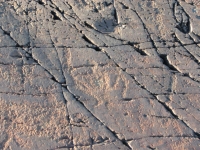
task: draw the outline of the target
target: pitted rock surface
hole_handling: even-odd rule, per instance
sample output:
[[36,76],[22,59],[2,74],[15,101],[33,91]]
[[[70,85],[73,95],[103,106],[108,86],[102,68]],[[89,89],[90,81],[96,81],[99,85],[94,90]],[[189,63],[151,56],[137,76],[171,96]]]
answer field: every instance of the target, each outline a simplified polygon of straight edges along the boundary
[[200,146],[200,30],[200,0],[90,0],[0,0],[0,149],[7,150],[106,150],[199,150]]

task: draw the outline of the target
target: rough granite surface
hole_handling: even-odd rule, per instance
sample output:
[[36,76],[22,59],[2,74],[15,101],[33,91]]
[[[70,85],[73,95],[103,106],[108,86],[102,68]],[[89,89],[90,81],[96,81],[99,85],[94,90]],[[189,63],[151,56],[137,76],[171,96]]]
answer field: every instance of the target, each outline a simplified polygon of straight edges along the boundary
[[200,0],[0,0],[0,150],[133,150],[200,150]]

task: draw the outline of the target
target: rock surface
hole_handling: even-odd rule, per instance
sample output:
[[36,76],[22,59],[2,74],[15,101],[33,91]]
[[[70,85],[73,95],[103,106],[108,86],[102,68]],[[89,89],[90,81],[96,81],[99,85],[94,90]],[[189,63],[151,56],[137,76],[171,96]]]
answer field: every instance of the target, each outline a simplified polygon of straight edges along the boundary
[[0,149],[5,150],[100,150],[114,150],[118,149],[125,150],[200,150],[200,144],[200,27],[200,0],[89,0],[0,0]]

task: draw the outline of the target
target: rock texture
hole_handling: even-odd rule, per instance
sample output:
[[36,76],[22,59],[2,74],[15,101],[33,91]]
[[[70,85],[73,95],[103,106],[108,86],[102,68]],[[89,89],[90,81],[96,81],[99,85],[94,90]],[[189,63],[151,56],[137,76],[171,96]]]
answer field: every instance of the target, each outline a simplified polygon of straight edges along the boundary
[[200,0],[195,0],[0,0],[0,149],[5,150],[100,150],[131,150],[200,150],[200,144],[200,24]]

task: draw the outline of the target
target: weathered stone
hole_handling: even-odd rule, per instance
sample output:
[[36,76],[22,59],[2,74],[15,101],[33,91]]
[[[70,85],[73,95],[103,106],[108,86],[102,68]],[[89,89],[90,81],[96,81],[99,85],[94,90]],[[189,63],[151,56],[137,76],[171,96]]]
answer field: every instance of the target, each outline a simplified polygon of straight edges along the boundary
[[187,150],[193,149],[198,150],[200,143],[200,112],[200,66],[200,31],[199,27],[200,21],[200,0],[162,0],[158,1],[100,0],[38,0],[34,1],[28,0],[1,0],[0,5],[0,149],[7,150],[24,150],[33,149],[42,150],[46,149],[53,150],[61,149],[78,150],[99,150],[104,149],[108,150],[123,149],[143,150],[147,149],[178,150],[182,149]]

